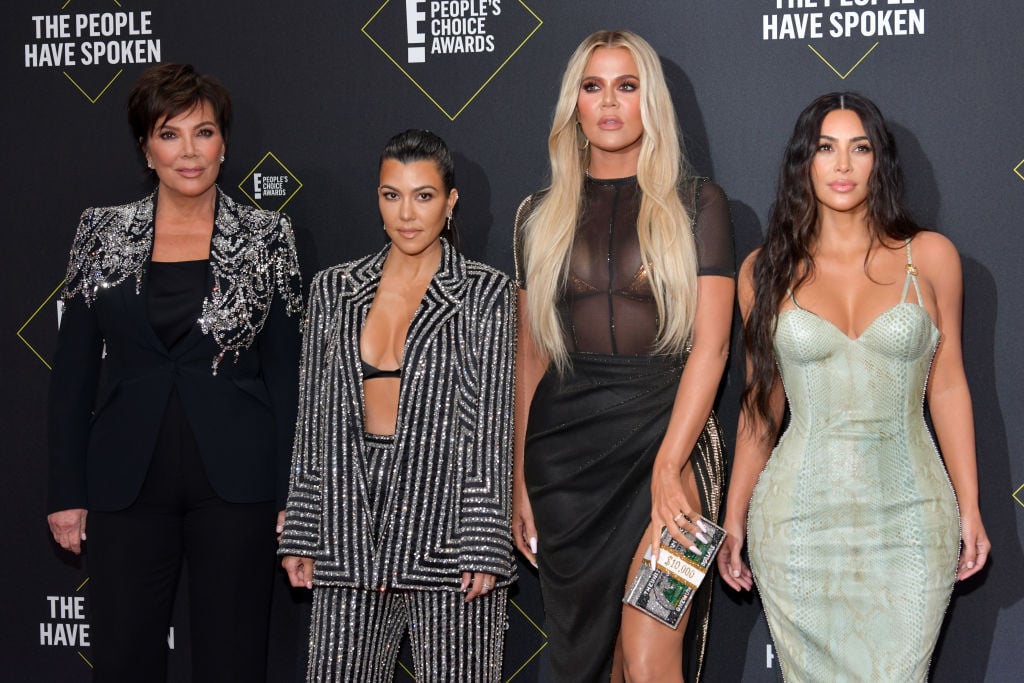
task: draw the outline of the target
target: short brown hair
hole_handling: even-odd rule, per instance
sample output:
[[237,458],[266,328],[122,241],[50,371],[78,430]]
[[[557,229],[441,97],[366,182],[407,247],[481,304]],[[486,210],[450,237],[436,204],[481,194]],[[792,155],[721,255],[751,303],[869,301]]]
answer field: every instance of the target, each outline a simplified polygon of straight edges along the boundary
[[227,141],[231,119],[232,108],[229,93],[218,80],[210,76],[197,73],[192,65],[168,63],[145,69],[129,94],[127,108],[133,137],[142,144],[161,121],[172,118],[207,103],[212,108],[222,137]]

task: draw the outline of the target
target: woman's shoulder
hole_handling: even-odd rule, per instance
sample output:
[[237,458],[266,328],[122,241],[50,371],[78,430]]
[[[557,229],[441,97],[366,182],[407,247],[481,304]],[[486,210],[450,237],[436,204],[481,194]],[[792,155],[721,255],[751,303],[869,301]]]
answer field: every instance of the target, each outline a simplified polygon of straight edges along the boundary
[[465,263],[466,275],[472,287],[479,289],[502,289],[510,287],[511,280],[506,273],[494,267],[479,261],[466,258],[464,262]]
[[680,180],[679,187],[680,195],[688,209],[700,211],[709,206],[718,202],[728,203],[728,198],[723,188],[716,182],[705,176],[685,176]]
[[914,235],[910,242],[910,257],[919,270],[927,274],[936,275],[949,272],[959,273],[961,267],[959,253],[955,245],[948,237],[932,230],[923,230]]
[[251,205],[239,203],[218,187],[218,199],[220,206],[221,217],[225,214],[247,229],[271,229],[271,232],[282,232],[292,234],[291,221],[287,214],[277,211],[262,209]]
[[82,212],[79,227],[79,238],[84,233],[88,234],[100,228],[107,229],[115,229],[128,225],[141,216],[143,221],[150,222],[152,217],[154,204],[154,193],[144,197],[124,204],[105,206],[95,206],[87,208]]

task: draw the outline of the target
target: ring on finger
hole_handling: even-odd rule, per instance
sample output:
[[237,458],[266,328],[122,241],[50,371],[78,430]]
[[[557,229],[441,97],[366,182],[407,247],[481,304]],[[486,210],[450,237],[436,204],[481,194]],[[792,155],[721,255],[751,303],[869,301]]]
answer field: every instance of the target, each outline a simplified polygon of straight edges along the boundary
[[674,522],[679,522],[680,518],[688,519],[684,512],[680,511],[673,519]]

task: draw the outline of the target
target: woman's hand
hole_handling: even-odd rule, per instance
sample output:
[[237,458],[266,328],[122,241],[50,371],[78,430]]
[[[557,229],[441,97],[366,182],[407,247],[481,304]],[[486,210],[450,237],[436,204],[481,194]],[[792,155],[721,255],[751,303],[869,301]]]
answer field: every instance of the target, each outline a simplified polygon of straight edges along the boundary
[[465,602],[469,602],[481,596],[485,595],[494,588],[496,581],[495,575],[481,572],[462,572],[462,579],[461,590],[466,593]]
[[277,536],[277,540],[279,544],[282,537],[284,527],[285,519],[285,510],[283,509],[277,513],[276,527],[275,529]]
[[957,580],[961,581],[977,573],[985,566],[991,550],[991,545],[979,514],[976,512],[971,514],[963,514],[961,518],[961,536],[963,545],[957,569]]
[[717,556],[717,563],[719,571],[725,583],[736,591],[752,590],[753,586],[752,572],[742,560],[741,553],[744,543],[744,534],[742,528],[729,529]]
[[[704,543],[709,539],[706,535],[707,529],[699,519],[701,514],[699,503],[695,504],[690,498],[682,484],[680,468],[670,463],[661,463],[656,460],[652,473],[651,491],[652,499],[650,538],[652,557],[652,567],[656,565],[662,529],[668,529],[673,538],[692,551],[699,554],[699,549],[695,544],[694,539]],[[687,538],[684,531],[692,537]]]
[[282,566],[287,572],[291,587],[313,589],[313,580],[314,560],[311,558],[287,555],[282,560]]
[[77,508],[55,512],[48,515],[47,520],[54,539],[61,547],[77,555],[81,553],[81,542],[86,540],[86,527],[87,509]]
[[537,533],[531,506],[524,482],[514,481],[512,503],[512,532],[514,542],[517,548],[536,569],[537,566],[536,558],[537,548]]

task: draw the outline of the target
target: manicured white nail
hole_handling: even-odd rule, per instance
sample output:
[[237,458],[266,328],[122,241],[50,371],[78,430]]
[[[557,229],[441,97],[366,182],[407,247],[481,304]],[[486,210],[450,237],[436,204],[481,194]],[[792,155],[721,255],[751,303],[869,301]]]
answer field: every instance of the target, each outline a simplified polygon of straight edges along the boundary
[[708,538],[702,533],[698,532],[695,537],[703,543],[708,543]]
[[731,573],[734,578],[739,578],[740,576],[740,571],[736,569],[733,569]]
[[699,555],[700,551],[698,547],[694,545],[689,545],[689,550],[694,553]]
[[280,534],[281,533],[283,532],[283,526],[281,525],[277,525],[276,528],[276,533]]
[[967,564],[967,569],[973,569],[974,567],[974,562],[972,561],[968,561]]
[[538,564],[535,562],[530,561],[530,563],[535,569],[539,569]]
[[706,534],[708,531],[707,525],[705,525],[701,519],[697,519],[696,524],[700,530]]
[[537,554],[537,537],[530,537],[529,542],[529,546],[532,553]]

